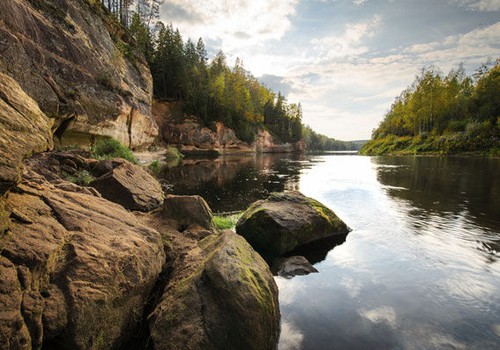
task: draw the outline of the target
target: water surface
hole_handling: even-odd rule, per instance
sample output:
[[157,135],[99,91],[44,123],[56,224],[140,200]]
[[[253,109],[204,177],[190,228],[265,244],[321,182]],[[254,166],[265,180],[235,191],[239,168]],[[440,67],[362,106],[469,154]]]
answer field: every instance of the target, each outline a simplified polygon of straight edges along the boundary
[[500,349],[500,177],[500,159],[419,157],[364,157],[351,155],[303,156],[290,157],[275,155],[267,156],[225,159],[181,166],[170,179],[175,181],[173,191],[180,193],[201,193],[215,211],[241,210],[257,199],[265,197],[271,191],[297,189],[329,206],[353,229],[344,243],[331,250],[324,260],[315,264],[320,273],[288,279],[276,277],[280,292],[280,305],[282,317],[281,349]]

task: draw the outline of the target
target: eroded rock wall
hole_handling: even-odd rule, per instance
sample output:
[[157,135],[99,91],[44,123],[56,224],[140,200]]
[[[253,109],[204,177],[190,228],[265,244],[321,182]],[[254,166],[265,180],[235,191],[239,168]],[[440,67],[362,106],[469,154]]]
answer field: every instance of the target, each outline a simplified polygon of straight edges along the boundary
[[213,130],[207,127],[201,125],[197,118],[193,116],[184,116],[182,113],[182,104],[175,102],[157,102],[153,109],[154,117],[160,127],[161,138],[166,144],[174,145],[180,149],[181,153],[215,151],[220,154],[243,153],[281,153],[300,152],[305,151],[305,144],[303,140],[295,143],[280,143],[266,130],[260,130],[256,136],[255,141],[251,144],[241,141],[232,129],[220,122],[216,122]]
[[42,111],[55,120],[54,129],[58,137],[65,131],[76,131],[87,134],[112,136],[130,147],[138,147],[150,145],[159,132],[151,114],[152,92],[152,78],[144,58],[134,53],[128,45],[125,31],[109,17],[104,15],[99,1],[82,0],[10,0],[0,2],[0,70],[15,79],[24,91],[38,103]]

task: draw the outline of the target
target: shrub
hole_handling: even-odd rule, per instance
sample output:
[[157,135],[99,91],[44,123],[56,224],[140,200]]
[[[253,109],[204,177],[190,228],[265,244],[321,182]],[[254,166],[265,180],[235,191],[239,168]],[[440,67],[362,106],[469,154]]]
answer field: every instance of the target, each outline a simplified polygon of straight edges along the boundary
[[81,186],[85,186],[87,185],[94,180],[94,177],[86,170],[80,170],[71,175],[66,176],[66,180],[72,182]]
[[184,156],[178,149],[172,146],[168,146],[165,153],[165,157],[167,160],[182,159]]
[[137,163],[137,159],[129,148],[122,144],[117,140],[107,137],[103,137],[97,139],[92,147],[92,153],[94,158],[101,159],[115,158],[116,157],[125,159],[133,163]]

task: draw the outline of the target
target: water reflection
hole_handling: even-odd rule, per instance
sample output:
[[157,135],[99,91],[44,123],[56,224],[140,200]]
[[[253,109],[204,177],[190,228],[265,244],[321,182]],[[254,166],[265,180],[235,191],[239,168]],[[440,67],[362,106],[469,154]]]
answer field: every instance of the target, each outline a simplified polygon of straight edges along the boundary
[[371,159],[377,171],[377,179],[385,188],[387,194],[397,200],[407,202],[411,209],[406,211],[412,218],[412,224],[416,234],[432,234],[451,235],[455,238],[466,241],[464,244],[477,241],[477,248],[485,253],[485,258],[491,262],[495,261],[495,253],[500,253],[500,224],[498,220],[500,213],[500,162],[496,159],[449,157],[378,157]]
[[345,242],[347,235],[338,235],[336,236],[330,237],[315,241],[309,243],[301,246],[285,255],[286,257],[297,256],[304,256],[308,260],[311,265],[313,265],[322,261],[326,258],[328,253],[334,248],[339,245]]
[[229,157],[206,161],[184,161],[182,166],[164,173],[164,177],[173,184],[175,193],[203,195],[215,211],[231,211],[244,209],[255,200],[266,197],[272,190],[297,189],[327,205],[353,229],[343,244],[325,250],[312,259],[320,273],[288,279],[275,277],[279,287],[282,328],[279,349],[489,349],[500,348],[500,192],[500,159],[409,157],[394,158],[388,157],[372,158],[356,156],[294,156],[272,155],[260,157]]
[[313,161],[300,154],[267,154],[265,155],[233,156],[222,157],[215,159],[191,159],[183,160],[180,166],[172,168],[163,169],[159,176],[173,185],[170,193],[177,194],[199,194],[206,200],[214,212],[226,212],[246,209],[250,204],[259,199],[267,198],[271,192],[280,192],[286,190],[297,190],[300,177],[300,171],[305,168],[310,167]]

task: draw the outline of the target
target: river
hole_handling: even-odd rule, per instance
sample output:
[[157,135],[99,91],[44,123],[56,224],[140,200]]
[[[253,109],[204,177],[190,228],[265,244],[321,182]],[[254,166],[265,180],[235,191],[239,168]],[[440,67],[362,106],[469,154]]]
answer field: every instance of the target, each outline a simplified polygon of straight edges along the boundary
[[255,200],[266,197],[270,192],[296,189],[322,202],[336,212],[352,229],[345,242],[330,250],[324,259],[314,265],[320,273],[288,279],[277,277],[282,318],[282,329],[279,348],[283,350],[294,349],[492,349],[500,346],[500,159],[445,157],[368,157],[353,155],[330,155],[308,156],[265,155],[259,156],[219,158],[215,160],[188,160],[182,165],[165,172],[166,180],[173,184],[172,192],[182,194],[202,194],[215,212],[242,210]]

